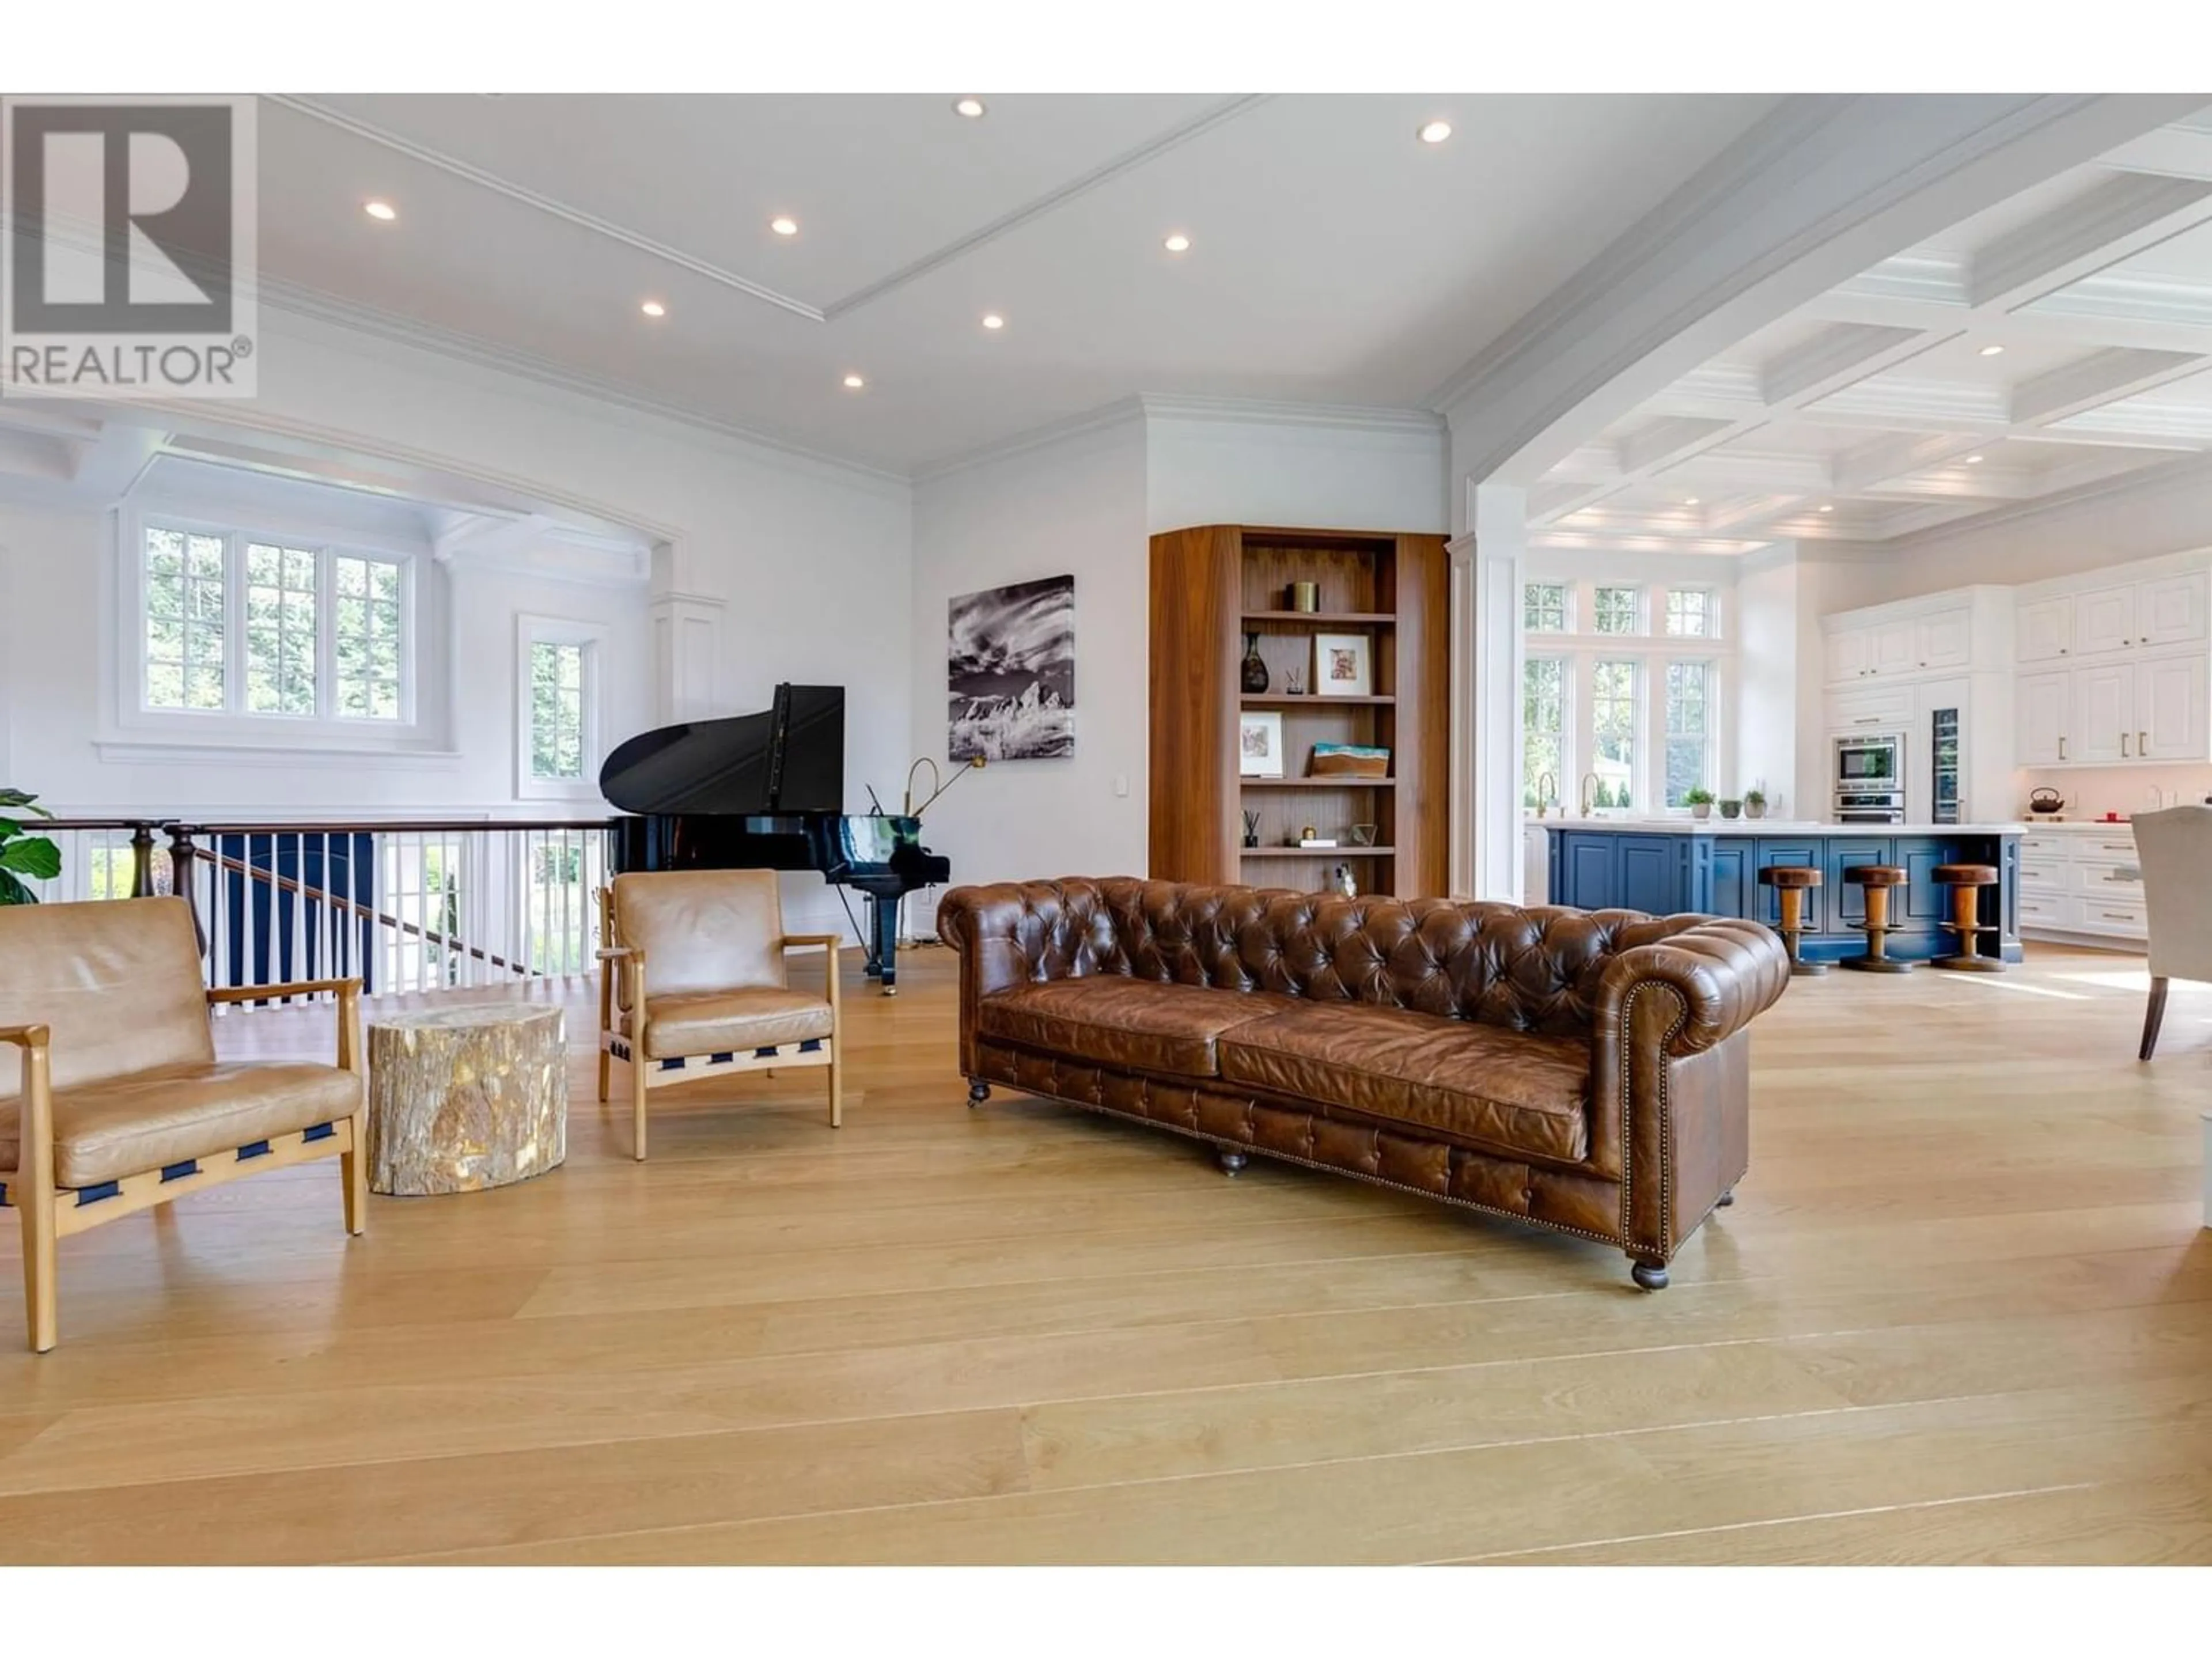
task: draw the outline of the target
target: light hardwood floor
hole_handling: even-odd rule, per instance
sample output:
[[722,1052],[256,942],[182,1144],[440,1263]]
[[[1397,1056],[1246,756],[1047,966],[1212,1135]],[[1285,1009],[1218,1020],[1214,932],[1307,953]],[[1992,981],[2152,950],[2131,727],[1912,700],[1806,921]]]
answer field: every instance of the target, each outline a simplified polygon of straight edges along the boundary
[[[1708,1561],[2212,1561],[2212,1232],[2200,1231],[2198,1113],[2212,1096],[2212,988],[2176,985],[2160,1059],[2133,1060],[2145,984],[2136,959],[2037,949],[2023,973],[1801,981],[1755,1030],[1753,1166],[1738,1201],[1686,1247],[1663,1294],[1634,1292],[1620,1254],[1259,1160],[1233,1183],[1180,1139],[1001,1094],[971,1113],[954,1065],[951,957],[921,949],[889,1002],[848,970],[847,1123],[824,1124],[818,1073],[708,1082],[655,1093],[652,1162],[628,1158],[626,1106],[596,1106],[586,988],[566,987],[573,1070],[568,1163],[538,1182],[488,1194],[373,1201],[366,1237],[343,1237],[334,1169],[318,1165],[230,1185],[69,1241],[61,1258],[62,1347],[40,1358],[21,1351],[14,1215],[0,1228],[0,1559],[10,1562]],[[329,1014],[287,1011],[225,1020],[227,1053],[321,1054]]]

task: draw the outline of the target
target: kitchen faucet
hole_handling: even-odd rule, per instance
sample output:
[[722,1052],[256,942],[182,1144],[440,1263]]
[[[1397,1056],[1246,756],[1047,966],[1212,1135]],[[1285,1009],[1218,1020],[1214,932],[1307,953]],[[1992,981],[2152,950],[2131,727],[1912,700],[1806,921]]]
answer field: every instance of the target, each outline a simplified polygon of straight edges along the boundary
[[1547,771],[1539,775],[1535,781],[1536,808],[1537,816],[1540,818],[1545,816],[1547,803],[1553,801],[1556,796],[1557,783],[1554,775]]
[[1597,789],[1603,788],[1603,780],[1593,771],[1584,775],[1581,785],[1580,817],[1586,818],[1591,815],[1594,798]]

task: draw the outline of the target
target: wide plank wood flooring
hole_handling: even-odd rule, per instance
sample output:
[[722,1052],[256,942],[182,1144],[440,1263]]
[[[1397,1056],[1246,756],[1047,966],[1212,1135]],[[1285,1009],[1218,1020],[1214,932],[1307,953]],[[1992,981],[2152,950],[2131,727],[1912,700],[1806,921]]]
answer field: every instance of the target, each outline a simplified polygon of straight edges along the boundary
[[[953,958],[941,948],[913,951],[896,1000],[876,996],[848,958],[847,1123],[827,1127],[819,1071],[656,1091],[652,1162],[629,1158],[627,1104],[596,1105],[588,985],[532,987],[569,1006],[573,1097],[567,1165],[524,1187],[447,1199],[373,1199],[367,1237],[343,1237],[334,1164],[271,1173],[63,1243],[59,1350],[22,1350],[13,1212],[0,1220],[0,1561],[82,1562],[2212,1562],[2212,1233],[2200,1229],[2198,1115],[2212,1099],[2212,988],[2175,984],[2160,1057],[2134,1061],[2145,983],[2139,958],[2036,948],[2026,972],[1800,981],[1755,1030],[1753,1171],[1653,1297],[1632,1291],[1620,1254],[1259,1159],[1235,1182],[1180,1139],[1000,1094],[971,1113],[954,1061]],[[329,1012],[283,1010],[223,1019],[227,1054],[325,1054]]]

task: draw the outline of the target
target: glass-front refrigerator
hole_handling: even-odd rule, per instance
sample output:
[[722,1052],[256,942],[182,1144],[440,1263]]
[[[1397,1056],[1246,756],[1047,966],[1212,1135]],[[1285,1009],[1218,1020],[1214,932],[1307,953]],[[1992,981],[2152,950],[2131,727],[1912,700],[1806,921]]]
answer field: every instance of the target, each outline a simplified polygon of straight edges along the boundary
[[1929,751],[1932,769],[1932,821],[1938,823],[1960,823],[1960,712],[1955,707],[1932,710]]

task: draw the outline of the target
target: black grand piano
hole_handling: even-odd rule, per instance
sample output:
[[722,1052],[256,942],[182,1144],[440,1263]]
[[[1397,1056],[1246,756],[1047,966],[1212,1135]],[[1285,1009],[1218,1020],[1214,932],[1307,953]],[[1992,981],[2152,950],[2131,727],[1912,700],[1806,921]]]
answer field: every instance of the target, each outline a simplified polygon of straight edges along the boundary
[[908,891],[950,880],[950,863],[920,845],[920,819],[882,814],[851,815],[843,811],[844,688],[783,684],[768,712],[672,726],[644,732],[617,745],[603,765],[599,783],[605,798],[629,814],[612,823],[612,866],[617,872],[732,868],[820,871],[830,884],[859,889],[870,906],[867,973],[895,994],[897,901]]

